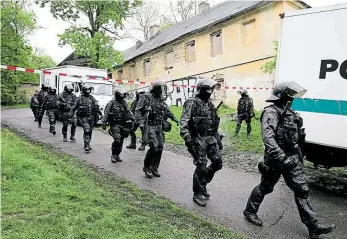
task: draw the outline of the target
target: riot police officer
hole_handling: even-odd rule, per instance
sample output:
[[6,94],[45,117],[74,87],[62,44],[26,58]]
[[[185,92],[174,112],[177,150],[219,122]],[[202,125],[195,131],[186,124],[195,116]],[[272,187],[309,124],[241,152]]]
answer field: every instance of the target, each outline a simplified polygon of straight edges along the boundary
[[124,99],[127,93],[125,89],[120,88],[115,90],[115,97],[108,103],[106,107],[105,112],[103,119],[103,129],[106,130],[106,124],[109,123],[110,125],[109,134],[113,137],[114,141],[111,147],[112,152],[111,161],[113,163],[118,162],[122,162],[119,156],[122,150],[124,138],[128,137],[130,131],[133,125],[134,117],[132,113],[128,108],[128,106]]
[[290,107],[294,97],[300,97],[307,91],[293,82],[281,82],[274,86],[273,93],[266,101],[274,104],[266,106],[260,118],[262,135],[265,148],[264,162],[260,162],[258,166],[259,170],[262,175],[260,184],[254,188],[249,198],[245,209],[243,213],[247,220],[258,226],[262,226],[262,221],[257,215],[258,210],[265,196],[272,192],[281,175],[290,189],[294,191],[295,201],[302,221],[308,229],[310,238],[317,238],[321,234],[325,234],[329,233],[335,229],[335,225],[325,226],[318,223],[317,216],[311,205],[309,198],[309,189],[304,174],[301,150],[298,145],[299,141],[304,140],[305,134],[302,128],[303,124],[302,118],[294,111]]
[[[56,119],[58,116],[58,98],[56,92],[56,88],[53,86],[49,88],[48,93],[44,98],[42,104],[40,108],[40,117],[41,121],[45,111],[47,112],[49,118],[49,122],[50,126],[49,132],[55,135],[56,133],[55,129]],[[39,124],[41,127],[41,123],[40,121]]]
[[238,102],[237,113],[237,123],[235,132],[234,136],[236,137],[239,133],[241,126],[242,122],[245,121],[247,125],[247,138],[250,138],[250,134],[252,129],[251,126],[251,118],[254,117],[253,102],[252,98],[248,96],[248,91],[244,89],[239,92],[241,96],[241,97]]
[[135,118],[140,127],[144,127],[144,139],[145,143],[148,143],[150,148],[148,150],[145,157],[143,170],[145,174],[148,178],[157,177],[161,176],[158,171],[159,166],[162,154],[164,142],[164,130],[167,130],[167,123],[170,123],[164,120],[166,116],[178,124],[178,121],[169,109],[167,105],[163,100],[161,96],[165,93],[166,87],[164,82],[157,80],[152,85],[150,88],[150,92],[144,94],[140,98],[135,111]]
[[39,115],[39,107],[40,105],[38,99],[38,92],[37,89],[34,93],[34,94],[31,98],[30,103],[30,107],[33,113],[34,117],[34,121],[38,121]]
[[58,98],[59,107],[60,107],[61,118],[63,125],[62,129],[63,139],[64,142],[67,142],[67,134],[69,122],[71,122],[71,129],[70,134],[71,132],[70,140],[72,141],[76,141],[75,136],[77,121],[75,114],[70,118],[69,114],[72,107],[75,105],[76,101],[76,96],[73,92],[74,89],[72,84],[69,84],[64,87],[64,92],[61,93]]
[[77,115],[80,121],[84,131],[83,137],[84,141],[84,149],[86,153],[91,152],[89,151],[93,149],[90,146],[90,140],[91,142],[93,128],[95,124],[95,118],[99,118],[99,116],[102,116],[102,112],[100,110],[97,102],[91,93],[93,87],[89,83],[84,83],[81,89],[82,93],[80,97],[76,101],[75,105],[71,108],[69,116],[71,118],[73,117],[76,110],[77,110]]
[[[220,150],[222,149],[221,142],[218,142],[219,135],[218,134],[219,118],[213,104],[210,99],[214,87],[217,83],[216,81],[209,79],[200,79],[197,84],[197,95],[194,97],[187,100],[184,104],[183,110],[180,123],[180,135],[184,140],[186,146],[193,157],[196,168],[193,175],[193,193],[194,191],[193,201],[200,206],[206,206],[205,198],[209,198],[210,194],[207,192],[206,185],[213,179],[215,172],[222,168],[222,158]],[[211,164],[207,168],[207,158],[211,160]]]
[[[49,88],[47,84],[43,83],[45,84],[42,84],[41,89],[38,94],[37,97],[37,99],[39,103],[39,110],[42,106],[43,101],[44,97],[48,94],[48,88]],[[38,127],[40,128],[42,123],[42,119],[43,115],[39,114],[38,121]]]
[[[139,126],[135,121],[132,129],[130,133],[131,139],[131,143],[125,148],[132,149],[136,149],[136,131],[139,127]],[[140,96],[144,94],[145,92],[145,91],[141,89],[136,92],[136,97],[134,101],[132,103],[130,107],[132,113],[135,115],[135,110],[137,106]],[[142,141],[141,146],[137,149],[141,151],[144,150],[145,150],[145,144],[143,138],[143,127],[140,128],[142,136]]]

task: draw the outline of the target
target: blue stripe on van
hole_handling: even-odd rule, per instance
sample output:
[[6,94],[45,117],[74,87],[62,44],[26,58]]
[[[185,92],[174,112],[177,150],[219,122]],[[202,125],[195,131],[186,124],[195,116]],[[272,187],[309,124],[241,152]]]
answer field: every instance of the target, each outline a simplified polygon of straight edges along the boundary
[[320,113],[327,114],[342,115],[347,116],[347,101],[339,100],[314,99],[304,98],[295,98],[292,105],[292,109],[299,111],[307,112]]

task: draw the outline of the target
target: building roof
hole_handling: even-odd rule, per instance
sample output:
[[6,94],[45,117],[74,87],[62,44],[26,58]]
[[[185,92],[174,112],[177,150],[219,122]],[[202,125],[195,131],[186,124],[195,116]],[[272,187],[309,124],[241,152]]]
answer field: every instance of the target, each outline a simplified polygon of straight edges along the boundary
[[76,55],[74,50],[70,55],[60,62],[57,66],[71,65],[78,66],[88,66],[90,62],[91,61],[87,58],[82,56],[78,56],[77,53]]
[[[202,14],[199,14],[193,17],[186,20],[173,25],[167,28],[155,36],[142,43],[140,47],[136,48],[136,45],[130,48],[123,52],[124,56],[124,62],[129,61],[137,57],[153,50],[157,48],[189,34],[197,32],[221,22],[231,19],[271,3],[275,1],[227,1],[216,6],[211,8]],[[302,4],[307,8],[310,8],[310,6],[302,1],[296,1]]]
[[216,6],[211,8],[205,12],[197,15],[184,21],[180,22],[169,27],[164,30],[157,35],[153,37],[142,43],[142,45],[136,49],[136,46],[131,47],[124,52],[124,62],[126,62],[157,48],[175,40],[188,34],[194,33],[199,31],[205,28],[238,16],[253,10],[271,3],[273,1],[227,1]]

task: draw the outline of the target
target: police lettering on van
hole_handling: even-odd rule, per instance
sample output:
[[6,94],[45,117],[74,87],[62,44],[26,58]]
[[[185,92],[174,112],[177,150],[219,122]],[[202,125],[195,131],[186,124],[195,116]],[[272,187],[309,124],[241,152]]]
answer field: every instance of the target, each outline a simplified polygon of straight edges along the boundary
[[[321,63],[320,70],[319,79],[326,79],[327,72],[332,72],[336,71],[339,67],[339,65],[338,61],[332,59],[328,59],[326,60],[322,60]],[[345,60],[340,66],[339,72],[342,78],[347,79],[347,60]]]

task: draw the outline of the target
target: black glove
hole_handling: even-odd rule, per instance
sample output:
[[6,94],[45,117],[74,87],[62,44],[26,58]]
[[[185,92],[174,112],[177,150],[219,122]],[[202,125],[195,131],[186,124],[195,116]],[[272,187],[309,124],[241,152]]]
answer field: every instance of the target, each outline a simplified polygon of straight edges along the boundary
[[103,130],[106,130],[107,129],[107,125],[105,124],[103,124],[102,127]]
[[283,165],[284,169],[291,169],[293,168],[298,164],[299,160],[298,156],[296,155],[291,155],[293,156],[286,157],[283,162]]
[[175,122],[177,126],[179,125],[179,121],[175,118],[173,121]]
[[191,139],[185,141],[185,146],[188,148],[193,148],[193,143]]

